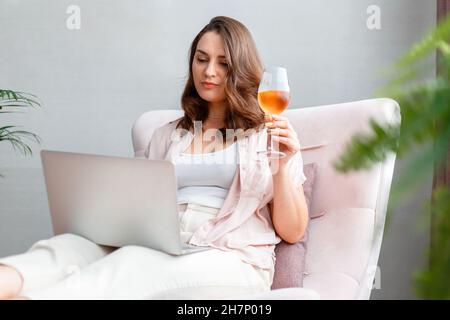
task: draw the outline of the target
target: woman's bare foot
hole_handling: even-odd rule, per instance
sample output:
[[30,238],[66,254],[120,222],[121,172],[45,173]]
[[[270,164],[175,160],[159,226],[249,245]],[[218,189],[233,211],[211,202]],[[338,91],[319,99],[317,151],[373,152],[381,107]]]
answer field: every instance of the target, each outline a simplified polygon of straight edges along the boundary
[[0,265],[0,300],[10,299],[18,296],[22,289],[23,284],[23,280],[21,275],[15,268],[8,266],[4,265]]

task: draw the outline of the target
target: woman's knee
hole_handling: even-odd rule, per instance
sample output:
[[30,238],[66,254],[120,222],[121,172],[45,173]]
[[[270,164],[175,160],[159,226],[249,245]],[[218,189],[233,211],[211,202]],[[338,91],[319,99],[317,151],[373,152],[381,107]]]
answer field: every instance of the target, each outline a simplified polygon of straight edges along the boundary
[[27,251],[39,251],[46,252],[53,260],[59,264],[65,264],[76,265],[80,267],[83,267],[93,262],[102,258],[111,252],[114,248],[99,245],[92,241],[76,234],[66,233],[57,235],[45,240],[41,240],[33,244],[31,248]]
[[51,241],[57,243],[65,244],[69,244],[80,243],[90,245],[94,244],[96,243],[82,236],[76,234],[70,233],[62,233],[64,234],[59,234],[52,237],[48,239],[42,241],[46,242]]
[[52,245],[57,246],[61,248],[78,250],[85,250],[83,251],[89,250],[94,252],[98,252],[101,256],[104,253],[108,253],[112,251],[117,248],[100,245],[82,236],[70,233],[66,233],[62,234],[56,235],[48,239],[39,241],[33,246],[44,245]]
[[46,239],[39,240],[32,245],[30,249],[30,250],[35,248],[38,247],[42,247],[54,245],[57,245],[61,247],[67,247],[78,243],[89,244],[90,241],[80,236],[73,234],[69,233],[65,233],[63,234],[59,234]]

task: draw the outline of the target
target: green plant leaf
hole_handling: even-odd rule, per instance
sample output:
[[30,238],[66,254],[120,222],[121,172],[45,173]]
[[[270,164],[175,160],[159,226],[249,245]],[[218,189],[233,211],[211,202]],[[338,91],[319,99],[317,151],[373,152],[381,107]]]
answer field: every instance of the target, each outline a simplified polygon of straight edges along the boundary
[[[388,71],[384,70],[382,74],[390,78],[385,86],[376,91],[377,95],[394,99],[399,103],[401,110],[401,123],[397,126],[381,125],[371,120],[369,134],[356,134],[347,145],[343,153],[333,164],[338,171],[343,171],[367,169],[383,159],[390,152],[395,152],[399,160],[418,148],[425,146],[421,152],[413,157],[397,180],[393,181],[387,211],[387,224],[389,222],[391,214],[402,201],[414,195],[426,175],[433,171],[433,166],[438,166],[447,160],[449,149],[450,127],[450,15],[393,64]],[[437,212],[437,226],[433,233],[436,240],[429,251],[430,265],[415,274],[415,291],[421,298],[450,299],[450,192],[447,186],[447,190],[441,191],[434,190],[433,197],[435,204],[432,212]],[[439,57],[437,65],[440,71],[437,77],[429,79],[435,70],[430,60],[424,59],[437,52]],[[431,212],[425,205],[422,215]]]

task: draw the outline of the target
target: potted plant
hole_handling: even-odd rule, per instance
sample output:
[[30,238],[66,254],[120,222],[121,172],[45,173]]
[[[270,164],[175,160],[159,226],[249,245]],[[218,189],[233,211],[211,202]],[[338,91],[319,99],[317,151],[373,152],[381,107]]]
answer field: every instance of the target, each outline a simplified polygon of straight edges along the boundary
[[[34,95],[27,93],[3,89],[0,89],[0,113],[13,113],[18,111],[8,111],[5,109],[14,108],[23,108],[41,106]],[[0,127],[0,142],[10,142],[15,151],[16,148],[26,156],[28,154],[32,155],[32,150],[21,138],[28,138],[37,142],[40,143],[40,138],[36,134],[20,130],[12,130],[16,126],[9,125]],[[0,177],[5,177],[1,173]]]
[[[423,214],[431,214],[431,243],[428,253],[428,266],[414,274],[414,288],[419,297],[429,299],[450,299],[450,183],[449,179],[450,147],[450,17],[442,21],[425,37],[400,58],[390,70],[388,84],[379,91],[378,95],[391,97],[399,103],[401,110],[401,124],[394,126],[381,125],[372,119],[371,124],[371,132],[365,135],[359,134],[354,136],[342,155],[333,163],[337,171],[344,172],[369,168],[380,160],[384,160],[388,152],[396,152],[399,159],[411,153],[419,146],[427,146],[426,150],[415,156],[405,171],[393,185],[391,191],[388,213],[408,195],[412,197],[424,174],[434,169],[435,175],[431,199],[423,207]],[[435,72],[425,58],[437,52],[437,76],[430,80],[423,80],[424,72]],[[436,179],[436,172],[443,169],[442,179]]]

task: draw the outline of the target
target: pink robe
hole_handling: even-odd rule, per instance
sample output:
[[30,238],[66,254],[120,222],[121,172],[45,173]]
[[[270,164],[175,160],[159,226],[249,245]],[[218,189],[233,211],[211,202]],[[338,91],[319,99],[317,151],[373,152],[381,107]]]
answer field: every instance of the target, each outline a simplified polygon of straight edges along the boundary
[[[281,240],[274,230],[267,204],[273,199],[273,188],[272,175],[267,161],[260,161],[255,159],[256,152],[265,146],[267,135],[265,130],[255,132],[237,141],[238,147],[238,168],[226,199],[217,216],[201,225],[194,233],[189,243],[193,245],[204,246],[210,246],[222,250],[229,251],[233,250],[243,261],[257,267],[270,270],[273,278],[275,259],[274,248]],[[144,156],[149,159],[167,160],[172,161],[191,144],[195,134],[186,130],[174,130],[180,118],[157,128],[154,133]],[[303,163],[301,152],[297,152],[288,163],[288,169],[293,182],[297,189],[303,184],[306,178],[303,172]]]

